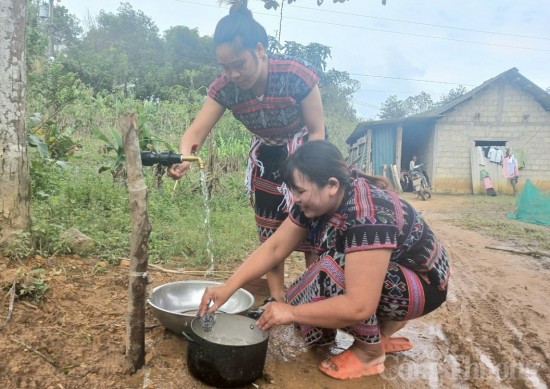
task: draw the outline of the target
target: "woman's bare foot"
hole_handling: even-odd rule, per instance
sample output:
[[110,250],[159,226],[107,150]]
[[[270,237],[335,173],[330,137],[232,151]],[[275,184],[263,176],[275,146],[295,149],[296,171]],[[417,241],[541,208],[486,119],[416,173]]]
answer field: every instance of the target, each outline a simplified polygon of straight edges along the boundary
[[358,359],[366,365],[372,365],[374,364],[383,363],[385,359],[385,353],[381,342],[373,344],[367,343],[362,342],[355,340],[353,344],[349,350],[353,351],[356,355]]
[[342,353],[335,356],[324,361],[319,365],[319,369],[324,373],[334,378],[343,380],[352,379],[373,375],[381,374],[384,370],[385,353],[381,343],[371,344],[355,341],[352,347]]

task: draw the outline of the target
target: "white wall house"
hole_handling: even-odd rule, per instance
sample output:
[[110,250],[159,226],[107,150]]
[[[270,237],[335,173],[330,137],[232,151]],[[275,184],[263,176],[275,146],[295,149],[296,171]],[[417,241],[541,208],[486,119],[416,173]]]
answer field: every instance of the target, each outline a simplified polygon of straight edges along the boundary
[[412,117],[359,123],[346,142],[350,145],[350,160],[369,174],[385,174],[390,178],[392,170],[383,168],[393,165],[406,170],[410,159],[414,153],[426,164],[435,192],[446,193],[486,193],[479,175],[484,171],[491,177],[495,191],[500,194],[512,194],[512,187],[504,177],[504,166],[493,158],[487,158],[488,152],[494,157],[496,151],[503,152],[507,147],[516,156],[520,164],[518,188],[529,178],[540,189],[550,189],[550,95],[519,73],[515,67],[486,82],[460,97],[442,106]]

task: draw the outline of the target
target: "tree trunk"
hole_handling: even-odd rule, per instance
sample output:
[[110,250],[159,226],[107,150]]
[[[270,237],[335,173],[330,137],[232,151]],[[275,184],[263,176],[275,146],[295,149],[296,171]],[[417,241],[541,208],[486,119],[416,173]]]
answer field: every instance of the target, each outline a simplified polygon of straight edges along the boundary
[[25,123],[25,101],[26,73],[24,53],[25,49],[25,34],[27,2],[19,0],[0,0],[0,172],[0,245],[5,242],[17,231],[30,232],[30,182]]
[[144,365],[145,357],[145,306],[146,288],[148,283],[147,270],[148,241],[151,230],[151,226],[148,219],[146,202],[147,198],[147,190],[144,179],[138,140],[138,134],[135,115],[128,115],[119,121],[119,127],[122,132],[128,179],[132,227],[131,232],[131,245],[129,275],[129,288],[127,312],[126,357],[134,372]]

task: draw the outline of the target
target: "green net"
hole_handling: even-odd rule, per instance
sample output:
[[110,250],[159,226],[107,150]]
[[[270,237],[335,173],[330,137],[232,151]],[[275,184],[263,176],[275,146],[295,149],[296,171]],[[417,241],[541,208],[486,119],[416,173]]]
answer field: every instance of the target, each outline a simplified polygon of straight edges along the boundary
[[528,179],[519,193],[516,203],[516,210],[508,214],[508,217],[514,219],[526,222],[546,225],[550,225],[550,193],[545,193],[540,190]]

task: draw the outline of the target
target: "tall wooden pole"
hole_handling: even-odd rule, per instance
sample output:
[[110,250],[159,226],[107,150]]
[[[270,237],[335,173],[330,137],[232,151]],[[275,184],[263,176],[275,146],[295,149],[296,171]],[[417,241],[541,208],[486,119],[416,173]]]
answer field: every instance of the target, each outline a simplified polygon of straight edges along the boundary
[[126,348],[126,357],[134,372],[144,365],[145,357],[145,309],[146,289],[148,282],[147,271],[148,241],[151,230],[147,212],[147,190],[144,178],[138,139],[138,132],[135,115],[131,114],[119,119],[119,128],[122,132],[127,172],[132,226],[131,231],[131,240],[127,315]]

